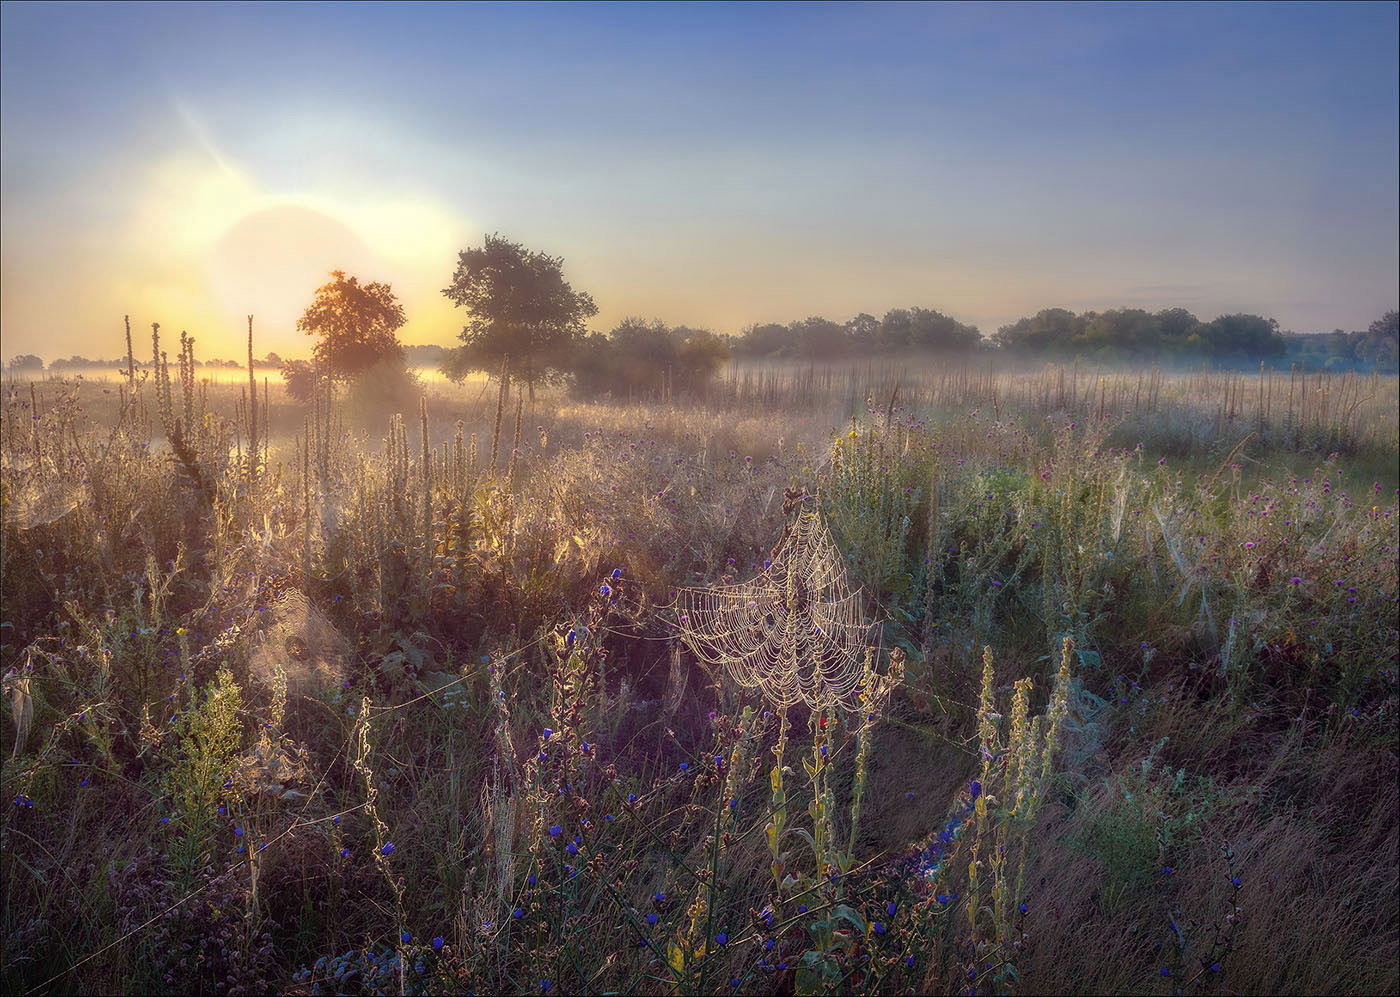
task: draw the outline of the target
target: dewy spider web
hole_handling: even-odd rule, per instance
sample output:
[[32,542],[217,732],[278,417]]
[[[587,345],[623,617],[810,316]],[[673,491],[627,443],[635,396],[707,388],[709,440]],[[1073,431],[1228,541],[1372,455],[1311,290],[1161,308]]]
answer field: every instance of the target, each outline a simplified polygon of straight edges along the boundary
[[679,589],[674,606],[683,640],[702,661],[723,666],[741,686],[761,689],[766,698],[781,708],[801,701],[813,708],[839,706],[850,710],[857,703],[871,624],[863,616],[859,593],[849,592],[842,557],[818,512],[798,511],[761,574],[741,584]]

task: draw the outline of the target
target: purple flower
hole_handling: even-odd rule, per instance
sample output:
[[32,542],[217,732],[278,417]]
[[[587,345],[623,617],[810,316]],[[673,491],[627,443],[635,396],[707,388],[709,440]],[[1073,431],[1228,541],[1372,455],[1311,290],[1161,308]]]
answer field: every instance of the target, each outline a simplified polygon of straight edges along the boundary
[[401,936],[402,942],[406,944],[411,942],[411,935],[409,931],[404,931]]
[[381,849],[381,855],[387,856],[391,854],[395,851],[395,845],[391,842],[387,842]]
[[557,824],[549,827],[549,834],[553,837],[558,837],[562,832],[562,826]]
[[654,913],[648,913],[646,916],[646,921],[649,926],[653,926],[657,924],[659,919],[658,915]]
[[720,932],[716,934],[716,941],[718,945],[723,946],[727,944],[728,937],[726,932]]
[[524,913],[522,908],[517,907],[513,910],[512,915],[513,919],[518,920],[522,918]]
[[619,566],[619,568],[614,568],[612,572],[611,578],[615,581],[620,579],[622,574],[622,570]]
[[569,842],[566,846],[566,851],[572,856],[578,854],[578,846],[573,842]]
[[978,799],[982,791],[982,786],[979,780],[974,779],[969,781],[969,788],[972,800]]
[[432,946],[435,952],[440,952],[444,945],[444,940],[442,936],[437,936],[432,939]]
[[606,584],[601,585],[599,589],[600,594],[606,597],[611,595],[611,590],[610,586]]

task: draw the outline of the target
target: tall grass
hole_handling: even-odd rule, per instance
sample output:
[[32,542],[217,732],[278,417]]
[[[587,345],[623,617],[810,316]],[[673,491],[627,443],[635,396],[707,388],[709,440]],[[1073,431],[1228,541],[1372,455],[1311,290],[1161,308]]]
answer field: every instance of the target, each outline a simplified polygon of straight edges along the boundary
[[[537,402],[432,384],[421,398],[288,400],[278,386],[202,384],[186,338],[172,380],[161,362],[111,385],[50,380],[7,387],[0,447],[5,695],[3,979],[6,992],[891,992],[1396,992],[1397,913],[1395,380],[1389,378],[958,368],[735,370],[702,401],[621,405],[542,393]],[[816,492],[886,650],[867,659],[863,707],[781,711],[683,655],[667,607],[676,586],[738,582],[757,571],[782,531],[784,488]]]

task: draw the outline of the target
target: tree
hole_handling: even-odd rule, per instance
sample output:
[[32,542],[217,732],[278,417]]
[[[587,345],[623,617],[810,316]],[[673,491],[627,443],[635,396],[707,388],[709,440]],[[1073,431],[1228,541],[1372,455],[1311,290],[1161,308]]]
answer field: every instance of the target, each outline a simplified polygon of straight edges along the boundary
[[1000,328],[993,338],[998,345],[1005,349],[1030,353],[1067,352],[1072,349],[1072,340],[1085,329],[1086,318],[1062,308],[1043,309],[1034,316],[1020,319],[1015,323]]
[[455,349],[442,366],[446,375],[457,380],[472,370],[498,371],[508,357],[508,376],[525,379],[532,402],[536,383],[552,379],[567,369],[573,349],[586,333],[584,322],[599,311],[588,293],[574,291],[562,275],[563,259],[530,251],[497,235],[488,235],[483,248],[461,251],[451,284],[441,292],[455,305],[468,310],[468,321],[460,336],[464,345]]
[[297,329],[309,335],[322,337],[312,350],[316,363],[331,379],[346,381],[354,379],[384,359],[394,359],[402,362],[403,350],[395,334],[405,323],[405,314],[388,284],[377,282],[361,285],[356,277],[347,277],[342,270],[331,272],[331,281],[319,288],[312,303],[296,324]]
[[19,371],[42,370],[44,366],[42,359],[35,355],[25,354],[16,356],[10,360],[8,366],[13,371]]

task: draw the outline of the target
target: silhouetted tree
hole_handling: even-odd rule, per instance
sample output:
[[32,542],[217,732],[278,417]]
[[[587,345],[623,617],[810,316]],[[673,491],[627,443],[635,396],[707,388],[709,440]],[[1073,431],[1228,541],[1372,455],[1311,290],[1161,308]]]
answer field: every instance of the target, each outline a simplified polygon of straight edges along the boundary
[[16,356],[9,361],[8,366],[11,370],[16,372],[23,371],[33,371],[42,370],[44,366],[42,359],[38,355],[25,354]]
[[295,326],[308,335],[322,337],[312,350],[315,361],[325,374],[335,380],[350,381],[386,358],[402,362],[402,349],[395,332],[405,324],[405,314],[388,284],[377,282],[361,285],[356,277],[347,277],[342,270],[331,272],[331,280],[317,290],[315,298]]
[[509,375],[525,380],[533,401],[535,384],[563,372],[569,364],[573,347],[585,334],[584,321],[598,313],[590,294],[574,291],[562,277],[563,259],[530,251],[497,235],[486,236],[483,248],[461,251],[451,284],[442,292],[453,304],[468,309],[468,321],[460,336],[464,345],[454,350],[443,364],[444,374],[459,379],[471,370],[499,371],[504,358],[509,358]]

